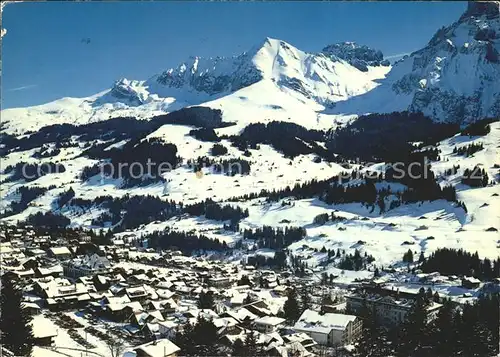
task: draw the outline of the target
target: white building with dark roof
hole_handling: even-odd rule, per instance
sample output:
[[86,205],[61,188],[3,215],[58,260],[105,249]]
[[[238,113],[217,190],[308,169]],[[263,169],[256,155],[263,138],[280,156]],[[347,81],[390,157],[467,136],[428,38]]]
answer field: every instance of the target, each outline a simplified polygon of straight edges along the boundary
[[321,314],[312,310],[305,310],[297,322],[294,326],[294,330],[298,332],[302,332],[310,336],[313,340],[319,344],[328,346],[352,344],[361,336],[362,330],[362,321],[358,316],[333,313],[329,313]]

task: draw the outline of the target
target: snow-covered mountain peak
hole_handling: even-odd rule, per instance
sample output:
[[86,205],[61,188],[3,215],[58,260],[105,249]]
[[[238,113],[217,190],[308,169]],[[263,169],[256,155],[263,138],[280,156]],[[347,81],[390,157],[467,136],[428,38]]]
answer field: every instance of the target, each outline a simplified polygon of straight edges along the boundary
[[451,25],[438,30],[425,47],[396,63],[387,77],[376,90],[341,104],[335,109],[341,112],[354,112],[358,114],[409,110],[423,113],[437,121],[452,122],[466,124],[485,117],[495,117],[500,115],[500,88],[498,84],[500,76],[500,19],[498,13],[498,2],[479,3],[473,2],[459,19]]

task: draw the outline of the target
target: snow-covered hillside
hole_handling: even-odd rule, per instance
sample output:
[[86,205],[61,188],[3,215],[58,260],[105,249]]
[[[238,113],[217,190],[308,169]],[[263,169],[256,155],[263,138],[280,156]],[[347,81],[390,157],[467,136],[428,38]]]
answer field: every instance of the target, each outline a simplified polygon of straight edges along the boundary
[[[391,120],[362,124],[373,117],[363,117],[350,124],[358,115],[370,112],[420,111],[436,120],[464,124],[500,114],[500,79],[498,3],[471,5],[459,21],[439,31],[424,49],[415,52],[390,68],[379,51],[351,43],[327,46],[322,53],[306,53],[283,41],[268,38],[247,52],[231,58],[195,58],[145,80],[119,79],[112,88],[87,98],[65,98],[36,107],[2,110],[1,134],[8,134],[0,147],[2,158],[0,211],[3,222],[20,222],[37,213],[52,212],[70,220],[69,226],[96,229],[116,228],[118,236],[130,233],[139,236],[165,229],[202,234],[230,245],[243,240],[243,229],[292,226],[307,229],[307,234],[289,245],[289,249],[313,266],[324,262],[322,248],[365,252],[384,265],[397,263],[409,248],[429,254],[440,247],[464,248],[495,259],[499,254],[499,163],[500,122],[491,121],[488,131],[476,136],[459,134],[457,126],[438,125],[422,115],[419,122],[406,113],[387,115]],[[447,136],[425,132],[420,139],[431,141],[439,157],[430,163],[436,179],[429,191],[438,192],[448,189],[453,195],[402,200],[402,192],[412,191],[411,183],[379,179],[376,184],[357,178],[338,185],[343,190],[365,184],[371,200],[364,200],[356,193],[344,201],[326,200],[332,186],[331,179],[342,172],[383,172],[392,159],[377,152],[375,163],[359,162],[329,143],[328,133],[337,133],[336,128],[348,125],[347,147],[360,142],[359,137],[390,150],[407,148],[407,142],[399,143],[384,128],[399,130],[404,117],[408,123],[447,132]],[[101,177],[95,171],[97,164],[128,160],[129,155],[144,161],[157,149],[172,155],[173,170],[153,179],[144,176],[131,183],[123,177]],[[176,207],[160,218],[153,218],[155,211],[134,226],[119,226],[127,211],[124,207],[128,198],[149,196],[158,207],[168,201]],[[231,219],[220,221],[184,211],[179,207],[207,201],[248,209],[248,216],[238,218],[239,228],[225,226]],[[40,174],[31,181],[19,175],[23,164],[41,164],[64,165],[64,172]],[[218,164],[233,162],[249,164],[249,171],[237,173],[214,171],[211,166],[194,171],[194,166],[205,160]],[[464,181],[465,172],[476,167],[483,169],[485,180],[475,189]],[[320,214],[339,216],[321,224],[314,220]],[[274,252],[270,247],[258,247],[257,253],[272,256]],[[76,125],[53,128],[47,126],[64,123]],[[60,199],[68,191],[75,195],[67,200]],[[209,123],[197,115],[211,115]],[[345,192],[333,191],[332,197]]]

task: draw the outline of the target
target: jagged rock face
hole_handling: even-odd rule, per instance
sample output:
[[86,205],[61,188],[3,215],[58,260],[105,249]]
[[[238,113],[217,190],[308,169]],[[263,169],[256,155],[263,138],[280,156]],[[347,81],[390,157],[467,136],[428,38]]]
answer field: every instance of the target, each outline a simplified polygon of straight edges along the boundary
[[333,59],[338,58],[343,59],[358,69],[364,72],[368,71],[368,66],[388,66],[390,65],[389,61],[383,59],[383,53],[379,50],[372,49],[366,46],[357,44],[353,42],[342,42],[344,43],[333,44],[323,48],[322,53]]
[[181,88],[185,86],[189,86],[199,92],[204,92],[210,95],[216,94],[228,91],[235,91],[255,83],[262,79],[262,74],[256,67],[251,65],[251,59],[247,52],[238,56],[230,58],[218,57],[211,59],[203,59],[196,56],[191,63],[184,63],[174,69],[169,69],[158,76],[156,80],[159,84],[170,87]]
[[413,96],[409,110],[422,112],[440,121],[466,123],[485,117],[500,116],[500,87],[498,83],[500,76],[500,24],[498,3],[469,3],[468,9],[457,22],[448,27],[439,29],[425,48],[415,52],[395,66],[394,72],[399,73],[398,68],[409,67],[409,70],[398,78],[392,78],[392,88],[394,92]]
[[141,84],[139,81],[130,81],[126,79],[121,79],[116,81],[109,93],[110,96],[120,101],[122,101],[135,106],[140,105],[145,103],[146,98],[134,88]]

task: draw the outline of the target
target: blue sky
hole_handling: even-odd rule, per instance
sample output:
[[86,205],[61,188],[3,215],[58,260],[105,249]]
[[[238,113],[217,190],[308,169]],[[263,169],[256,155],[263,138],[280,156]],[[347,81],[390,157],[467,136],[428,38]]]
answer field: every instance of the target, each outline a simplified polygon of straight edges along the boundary
[[[424,46],[439,27],[455,22],[466,7],[466,2],[217,2],[147,2],[27,2],[5,6],[3,14],[3,25],[9,32],[2,38],[2,108],[29,106],[45,103],[63,97],[85,97],[109,88],[115,80],[124,77],[132,79],[145,79],[158,72],[176,65],[190,56],[234,55],[249,49],[267,37],[282,39],[303,50],[310,52],[319,51],[328,44],[345,41],[353,41],[379,49],[388,57],[413,51]],[[85,38],[90,38],[90,43],[81,42]]]

